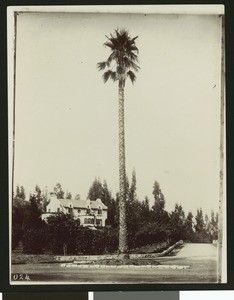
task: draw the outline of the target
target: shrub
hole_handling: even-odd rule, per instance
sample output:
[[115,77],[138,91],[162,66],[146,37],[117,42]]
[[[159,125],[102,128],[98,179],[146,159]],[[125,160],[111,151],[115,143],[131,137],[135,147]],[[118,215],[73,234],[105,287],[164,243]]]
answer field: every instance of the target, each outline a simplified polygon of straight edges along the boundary
[[[61,213],[57,215],[49,217],[47,221],[47,227],[45,231],[45,236],[47,243],[48,250],[52,251],[54,254],[73,254],[76,252],[77,244],[76,246],[79,226],[79,220],[75,220],[72,216]],[[64,252],[66,248],[66,253]]]
[[158,243],[159,242],[166,241],[168,238],[168,231],[163,228],[162,228],[155,223],[150,223],[152,224],[146,224],[144,225],[137,231],[136,236],[136,245],[137,247],[144,246],[148,244]]
[[44,232],[43,229],[28,229],[25,233],[23,239],[23,252],[27,254],[39,254],[43,253],[43,250],[46,245],[45,244]]

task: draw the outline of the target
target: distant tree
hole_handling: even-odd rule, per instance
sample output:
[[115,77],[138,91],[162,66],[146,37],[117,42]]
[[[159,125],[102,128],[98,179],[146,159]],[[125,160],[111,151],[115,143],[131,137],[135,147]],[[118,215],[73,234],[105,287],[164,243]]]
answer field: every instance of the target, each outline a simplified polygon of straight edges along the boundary
[[78,194],[75,196],[75,200],[80,200],[81,198],[80,199],[80,194]]
[[14,198],[17,199],[25,200],[26,198],[24,186],[20,186],[20,188],[18,184],[16,188],[16,193]]
[[94,201],[97,199],[101,199],[103,203],[103,204],[107,206],[107,216],[106,225],[113,226],[111,227],[115,227],[117,226],[116,215],[116,210],[117,208],[116,203],[111,194],[111,193],[108,188],[106,181],[102,184],[100,180],[96,178],[95,179],[90,188],[88,193],[88,197],[87,198]]
[[132,249],[135,245],[135,237],[137,230],[139,222],[140,217],[141,207],[140,203],[137,198],[136,189],[137,189],[136,182],[136,173],[134,169],[132,173],[132,178],[130,187],[128,187],[128,180],[126,189],[127,193],[126,202],[126,213],[127,235],[128,247]]
[[108,225],[114,228],[117,227],[116,214],[117,206],[116,208],[116,203],[112,196],[110,191],[109,190],[106,182],[105,180],[102,186],[102,194],[100,199],[101,199],[103,203],[107,206],[107,216],[106,225]]
[[35,193],[34,193],[37,199],[40,201],[40,200],[42,196],[42,192],[39,186],[37,184],[35,188]]
[[58,199],[64,199],[64,194],[65,194],[60,183],[57,183],[55,187],[54,188],[54,192],[56,195]]
[[25,201],[19,198],[14,197],[16,198],[13,199],[12,210],[12,249],[15,249],[19,244],[19,242],[23,240],[23,225],[24,215],[26,210],[29,205],[28,201]]
[[72,199],[72,195],[71,192],[67,192],[65,198],[66,199]]
[[218,238],[218,212],[215,216],[214,211],[211,211],[211,219],[210,223],[211,231],[212,240],[217,240]]
[[38,254],[43,252],[45,238],[46,238],[43,228],[44,227],[46,226],[45,222],[41,220],[41,207],[39,202],[36,196],[34,195],[30,195],[29,203],[24,214],[24,218],[22,227],[23,231],[23,249],[24,253],[27,253]]
[[40,187],[37,184],[33,193],[33,196],[34,194],[36,200],[38,204],[38,206],[42,212],[45,212],[46,210],[46,206],[47,206],[49,202],[47,190],[46,191],[42,191]]
[[211,226],[209,218],[207,214],[205,214],[204,222],[204,224],[205,222],[204,227],[207,233],[211,233],[210,232],[211,227],[210,229]]
[[141,223],[149,223],[150,221],[150,215],[149,200],[148,196],[145,196],[145,198],[142,202],[140,206],[140,217]]
[[174,211],[172,211],[170,215],[171,231],[171,236],[173,240],[177,241],[181,239],[184,239],[185,229],[185,214],[181,205],[178,205],[176,202]]
[[40,203],[36,196],[34,195],[30,195],[29,204],[24,214],[24,218],[22,227],[24,231],[28,229],[37,229],[42,227],[44,223],[41,218],[41,212],[42,214]]
[[154,196],[154,201],[153,210],[158,211],[163,210],[165,206],[165,201],[164,196],[161,190],[159,183],[156,181],[155,180],[153,187],[153,192],[152,192]]
[[194,239],[193,218],[193,216],[192,212],[189,212],[185,220],[185,236],[184,236],[186,240],[192,242]]
[[169,216],[167,212],[165,210],[165,200],[164,195],[161,190],[159,183],[156,181],[155,180],[153,187],[154,203],[152,207],[151,214],[152,223],[153,222],[155,222],[160,225],[164,225],[168,224],[169,220]]
[[19,199],[20,195],[20,188],[18,184],[16,188],[16,193],[15,197],[18,197]]
[[99,179],[95,178],[95,179],[90,188],[88,194],[87,199],[93,200],[94,201],[99,198],[102,199],[103,197],[102,198],[103,194],[102,196],[103,189],[102,184]]
[[35,190],[33,194],[34,195],[36,200],[38,204],[38,208],[39,206],[42,210],[43,196],[42,192],[39,186],[37,184],[35,187]]
[[195,241],[198,242],[204,243],[208,243],[212,241],[212,237],[210,233],[210,225],[209,220],[207,215],[205,218],[205,220],[204,221],[203,212],[201,208],[199,209],[197,209],[197,214],[195,218],[196,221],[195,226]]
[[205,224],[204,221],[202,208],[198,209],[197,210],[197,214],[195,218],[196,222],[195,227],[195,231],[199,234],[204,233]]

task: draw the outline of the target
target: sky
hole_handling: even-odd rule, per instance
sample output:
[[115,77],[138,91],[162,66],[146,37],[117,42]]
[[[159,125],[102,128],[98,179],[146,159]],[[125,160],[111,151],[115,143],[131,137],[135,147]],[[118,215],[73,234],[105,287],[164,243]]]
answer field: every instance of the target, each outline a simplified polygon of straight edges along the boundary
[[127,28],[131,37],[138,36],[135,43],[139,49],[139,70],[134,86],[129,80],[126,84],[125,91],[126,170],[130,180],[133,169],[136,171],[138,200],[143,200],[146,194],[153,201],[152,189],[155,179],[159,182],[166,201],[166,208],[169,212],[174,209],[175,203],[181,204],[187,214],[190,210],[195,214],[197,208],[201,207],[208,214],[212,210],[218,211],[219,190],[220,104],[221,60],[221,20],[218,16],[206,15],[120,14],[86,13],[20,13],[17,20],[16,77],[16,120],[15,183],[25,187],[27,194],[33,191],[36,183],[43,189],[47,186],[50,192],[59,181],[65,192],[70,191],[74,197],[78,192],[82,199],[86,199],[90,186],[96,177],[106,181],[114,197],[118,189],[118,83],[108,82],[104,84],[101,73],[97,68],[97,63],[105,60],[111,52],[103,46],[107,36],[117,28]]

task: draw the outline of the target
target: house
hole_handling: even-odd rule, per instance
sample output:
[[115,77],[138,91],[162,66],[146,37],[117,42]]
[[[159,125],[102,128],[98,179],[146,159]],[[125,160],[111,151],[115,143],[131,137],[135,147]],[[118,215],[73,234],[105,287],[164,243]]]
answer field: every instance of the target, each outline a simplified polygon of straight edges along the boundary
[[46,208],[46,212],[42,214],[42,220],[46,220],[49,216],[58,214],[58,213],[62,212],[66,214],[73,214],[74,218],[80,220],[80,225],[85,226],[104,226],[107,218],[107,207],[102,202],[100,198],[94,201],[90,200],[84,200],[62,199],[57,199],[56,194],[52,193],[50,195],[50,201]]

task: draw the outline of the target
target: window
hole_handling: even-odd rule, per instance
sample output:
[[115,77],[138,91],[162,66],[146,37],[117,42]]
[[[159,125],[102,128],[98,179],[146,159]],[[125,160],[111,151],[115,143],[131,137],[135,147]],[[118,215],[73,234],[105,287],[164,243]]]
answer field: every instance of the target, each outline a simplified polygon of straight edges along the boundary
[[57,212],[60,212],[60,208],[57,208]]
[[88,207],[86,210],[86,214],[90,214],[90,209]]
[[71,208],[68,208],[68,213],[72,214],[71,213],[73,212],[73,208],[69,207]]
[[81,210],[79,208],[78,211],[79,215],[81,212]]
[[100,207],[99,206],[98,213],[99,215],[102,214],[102,211]]
[[84,224],[88,224],[88,219],[85,218],[84,220]]
[[102,220],[101,219],[97,219],[96,222],[96,223],[98,226],[102,226]]

